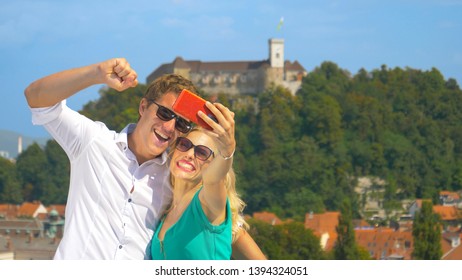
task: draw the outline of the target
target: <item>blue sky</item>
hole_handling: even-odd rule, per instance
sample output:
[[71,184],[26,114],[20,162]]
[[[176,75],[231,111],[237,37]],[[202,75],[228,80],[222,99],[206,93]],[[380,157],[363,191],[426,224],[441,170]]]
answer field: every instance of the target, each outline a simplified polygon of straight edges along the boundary
[[[66,69],[94,63],[114,57],[125,57],[139,74],[140,81],[144,83],[147,76],[161,64],[172,62],[177,55],[187,60],[218,61],[261,60],[268,58],[268,38],[285,38],[285,58],[292,61],[297,60],[310,72],[324,61],[331,61],[354,74],[361,68],[371,71],[385,64],[390,68],[407,67],[427,71],[434,67],[441,71],[445,79],[454,78],[462,85],[462,0],[355,0],[351,1],[307,0],[285,1],[262,0],[248,1],[181,0],[163,1],[151,0],[111,1],[21,0],[10,1],[0,0],[0,71],[1,91],[0,130],[12,130],[27,136],[39,137],[48,136],[45,129],[31,125],[31,116],[22,91],[33,81],[43,76]],[[70,107],[80,110],[84,104],[99,97],[98,90],[103,86],[94,86],[70,98],[68,102]],[[275,30],[282,16],[285,22],[279,31]]]

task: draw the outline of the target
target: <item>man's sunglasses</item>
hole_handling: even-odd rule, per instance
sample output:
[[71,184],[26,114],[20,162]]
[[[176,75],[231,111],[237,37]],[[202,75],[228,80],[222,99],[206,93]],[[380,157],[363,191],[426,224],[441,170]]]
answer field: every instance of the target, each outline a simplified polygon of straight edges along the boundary
[[157,105],[158,107],[156,114],[157,117],[163,121],[169,121],[175,118],[176,122],[175,123],[175,128],[179,131],[183,133],[186,133],[190,131],[192,127],[192,124],[179,116],[169,109],[159,104],[152,99],[148,99],[148,101],[153,103]]
[[206,161],[210,156],[214,155],[214,152],[209,148],[203,145],[194,145],[188,138],[182,137],[178,137],[176,141],[176,149],[177,149],[182,152],[186,152],[192,148],[194,148],[194,156],[198,159],[202,161]]

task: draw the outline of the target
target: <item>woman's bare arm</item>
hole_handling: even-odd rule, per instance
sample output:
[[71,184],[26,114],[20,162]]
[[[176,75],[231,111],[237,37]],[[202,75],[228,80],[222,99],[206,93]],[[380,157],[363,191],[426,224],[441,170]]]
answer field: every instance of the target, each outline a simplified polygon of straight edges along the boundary
[[248,233],[248,232],[243,229],[239,237],[233,244],[232,251],[232,255],[233,259],[240,260],[267,260],[266,256],[263,253],[253,239]]

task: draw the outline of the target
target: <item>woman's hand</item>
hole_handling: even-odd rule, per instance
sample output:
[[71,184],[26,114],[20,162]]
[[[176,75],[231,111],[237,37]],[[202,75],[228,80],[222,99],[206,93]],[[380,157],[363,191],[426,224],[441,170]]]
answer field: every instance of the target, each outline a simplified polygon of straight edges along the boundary
[[214,139],[217,146],[218,152],[222,158],[227,159],[231,158],[233,155],[236,147],[235,134],[235,123],[234,118],[235,114],[222,104],[218,103],[213,104],[207,101],[206,104],[207,108],[213,113],[216,118],[218,122],[216,122],[209,117],[201,111],[199,111],[199,115],[213,130],[207,132]]

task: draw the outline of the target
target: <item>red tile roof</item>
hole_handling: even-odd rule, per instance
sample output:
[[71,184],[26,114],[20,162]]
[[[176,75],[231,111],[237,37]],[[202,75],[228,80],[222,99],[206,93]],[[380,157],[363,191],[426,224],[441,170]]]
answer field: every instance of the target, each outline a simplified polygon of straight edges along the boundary
[[355,235],[356,241],[358,245],[366,249],[370,253],[372,258],[380,260],[380,259],[397,258],[402,258],[406,260],[410,260],[413,248],[413,241],[412,232],[408,231],[404,232],[396,231],[390,228],[371,228],[369,229],[355,229]]
[[42,206],[44,206],[39,202],[25,202],[19,207],[17,215],[20,216],[26,216],[33,217],[36,211]]
[[286,60],[284,64],[286,70],[289,71],[295,71],[304,72],[306,71],[302,65],[296,60],[293,63],[287,60]]
[[[156,73],[160,72],[159,69],[169,69],[171,68],[170,72],[173,71],[173,68],[184,69],[189,69],[194,72],[198,72],[205,71],[203,72],[226,71],[236,71],[240,72],[254,69],[264,68],[270,65],[268,60],[254,61],[223,61],[203,62],[199,60],[185,60],[181,57],[176,57],[172,63],[167,63],[163,64],[159,67],[152,73],[148,76],[156,76]],[[296,60],[293,62],[286,60],[284,63],[287,71],[293,71],[306,72],[302,65]]]
[[267,223],[273,225],[277,225],[282,224],[282,221],[273,213],[265,211],[261,212],[257,212],[253,213],[253,218]]
[[434,205],[433,208],[433,212],[434,212],[440,215],[441,219],[444,221],[452,221],[458,219],[460,216],[458,209],[454,206],[450,206]]
[[323,233],[323,232],[327,232],[336,231],[336,228],[338,224],[338,219],[340,215],[340,212],[324,212],[326,213],[319,214],[315,214],[307,213],[305,216],[305,228],[309,228],[316,232],[317,231]]
[[19,205],[7,204],[0,204],[0,216],[1,216],[8,219],[15,218],[19,209]]
[[[462,246],[460,242],[462,238],[462,234],[458,233],[457,234],[449,233],[444,233],[443,235],[442,233],[442,238],[441,242],[443,254],[442,259],[445,260],[462,260]],[[458,238],[458,242],[453,243],[453,239],[457,240]],[[455,245],[454,247],[452,246]]]
[[455,200],[461,199],[460,198],[459,194],[455,192],[445,191],[440,191],[440,196],[443,196],[451,198]]
[[324,250],[328,251],[332,249],[337,239],[337,235],[336,228],[338,224],[338,219],[340,215],[340,212],[326,212],[319,214],[307,213],[305,216],[305,228],[312,229],[315,235],[321,239],[322,246],[324,246]]

